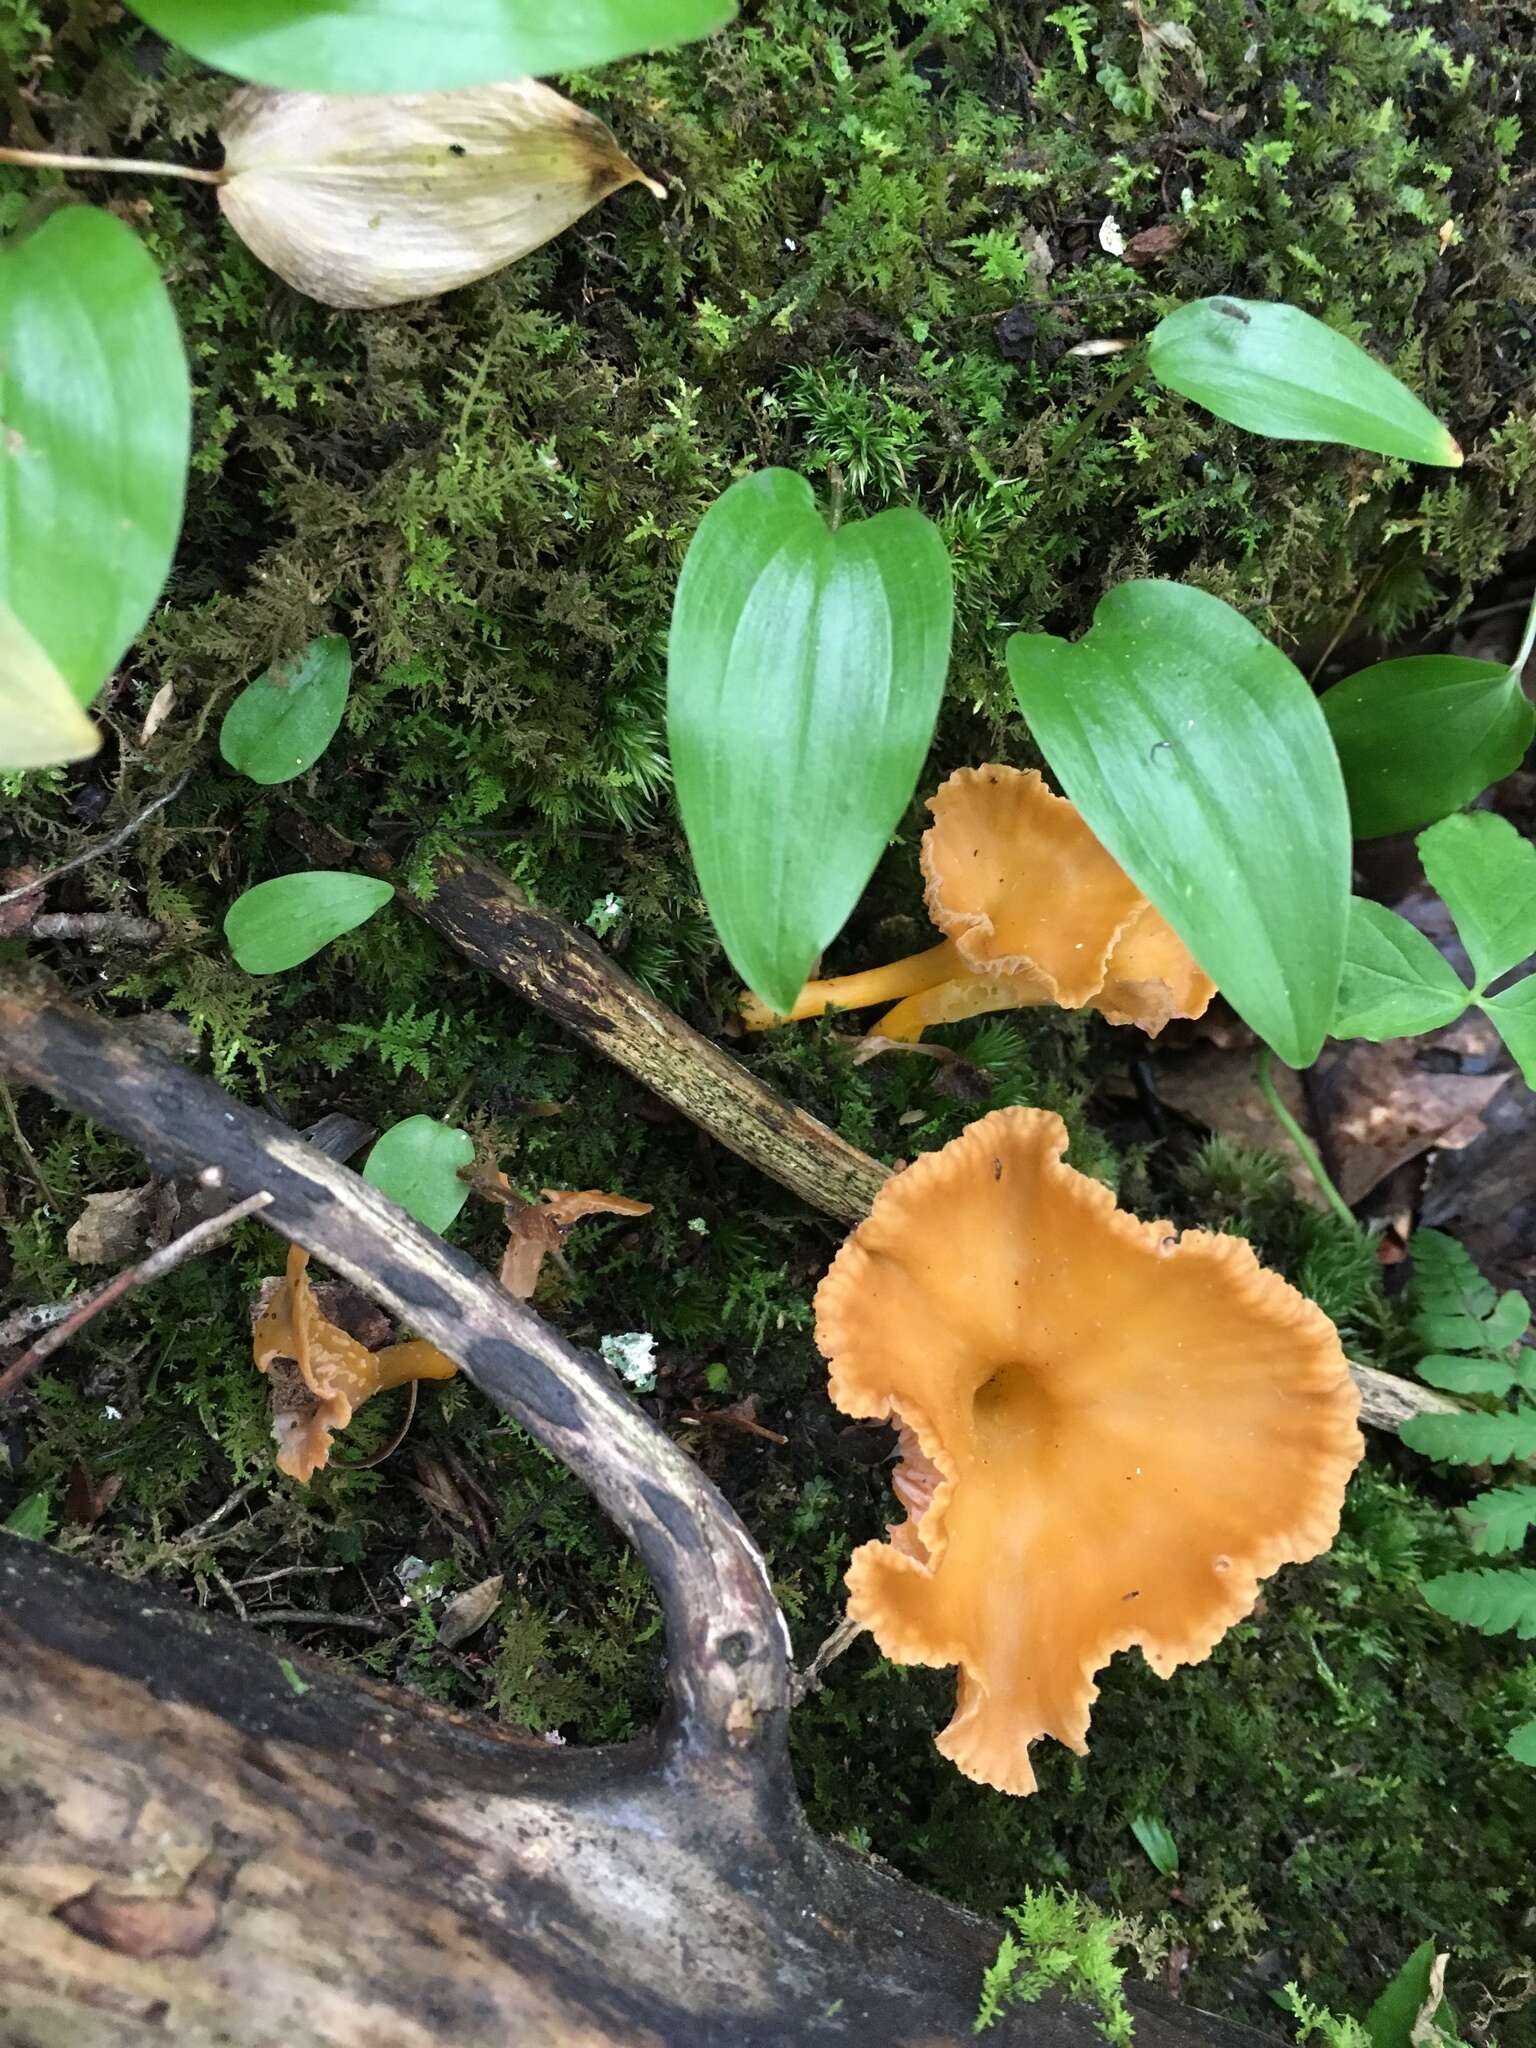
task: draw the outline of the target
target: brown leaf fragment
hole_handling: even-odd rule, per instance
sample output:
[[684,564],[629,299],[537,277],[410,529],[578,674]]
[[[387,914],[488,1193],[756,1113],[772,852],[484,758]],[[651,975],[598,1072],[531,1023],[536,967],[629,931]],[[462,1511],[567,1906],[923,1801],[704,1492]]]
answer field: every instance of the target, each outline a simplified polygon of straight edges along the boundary
[[554,1216],[562,1232],[567,1231],[577,1222],[594,1215],[609,1214],[638,1217],[652,1213],[653,1205],[619,1195],[609,1194],[594,1190],[568,1191],[545,1188],[541,1190],[542,1201],[548,1212]]
[[1127,240],[1123,252],[1123,260],[1136,267],[1145,267],[1163,260],[1176,251],[1186,238],[1187,230],[1182,224],[1169,222],[1138,231]]
[[714,1409],[695,1409],[685,1414],[683,1420],[696,1424],[736,1428],[779,1446],[787,1444],[787,1437],[761,1424],[757,1418],[757,1396],[750,1394],[733,1403]]
[[478,1632],[491,1618],[500,1600],[505,1583],[504,1575],[495,1575],[456,1595],[445,1609],[437,1630],[437,1647],[450,1651]]
[[139,735],[138,744],[141,748],[147,747],[171,711],[175,698],[174,682],[166,681],[156,692],[150,704]]
[[155,1190],[153,1182],[137,1188],[87,1195],[83,1211],[65,1235],[68,1260],[77,1265],[120,1265],[140,1255],[147,1247]]
[[123,1484],[123,1474],[113,1473],[96,1478],[81,1461],[76,1461],[70,1472],[63,1504],[63,1518],[67,1522],[89,1527],[98,1521],[120,1492]]
[[197,1866],[178,1893],[136,1894],[100,1878],[85,1892],[56,1906],[53,1915],[78,1935],[102,1947],[140,1961],[167,1956],[195,1956],[204,1952],[220,1933],[223,1906],[240,1867],[239,1860],[222,1851],[213,1851]]
[[34,889],[30,885],[41,880],[41,871],[32,865],[0,870],[0,895],[6,895],[17,889],[26,889],[27,893],[8,903],[0,904],[0,939],[11,938],[24,934],[43,905],[45,893],[41,887]]
[[596,1215],[644,1216],[653,1212],[650,1204],[594,1190],[572,1191],[543,1188],[540,1203],[526,1202],[497,1169],[477,1165],[463,1174],[475,1191],[503,1205],[509,1235],[499,1274],[502,1286],[519,1299],[531,1300],[546,1258],[561,1252],[567,1234],[576,1223]]
[[546,1257],[559,1251],[563,1242],[563,1233],[555,1217],[545,1208],[536,1204],[507,1202],[505,1211],[509,1235],[499,1272],[501,1284],[518,1299],[529,1300],[533,1295]]

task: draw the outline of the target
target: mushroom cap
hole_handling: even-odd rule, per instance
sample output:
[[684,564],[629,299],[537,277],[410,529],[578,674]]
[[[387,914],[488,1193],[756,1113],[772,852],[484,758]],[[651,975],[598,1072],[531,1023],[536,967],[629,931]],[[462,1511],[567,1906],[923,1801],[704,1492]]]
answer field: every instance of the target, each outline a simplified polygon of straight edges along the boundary
[[973,973],[1010,983],[1018,1003],[1049,1001],[1065,1008],[1097,1007],[1116,1023],[1136,1023],[1154,1034],[1173,1016],[1201,1015],[1216,991],[1181,940],[1109,854],[1070,802],[1049,792],[1039,772],[989,764],[953,773],[928,803],[935,821],[924,836],[921,854],[929,913]]
[[[308,1277],[308,1252],[293,1244],[288,1251],[285,1276],[256,1320],[253,1332],[254,1361],[261,1372],[274,1375],[274,1434],[279,1445],[278,1469],[304,1484],[328,1462],[331,1434],[349,1423],[357,1407],[375,1393],[421,1378],[445,1379],[458,1372],[455,1363],[424,1340],[413,1340],[373,1352],[323,1315]],[[298,1384],[279,1366],[290,1359],[297,1368]]]
[[959,1666],[957,1710],[938,1745],[967,1775],[1011,1793],[1035,1788],[1028,1747],[1044,1733],[1083,1753],[1096,1674],[1115,1651],[1139,1645],[1160,1677],[1206,1656],[1229,1626],[1251,1611],[1265,1575],[1323,1552],[1335,1537],[1347,1479],[1362,1453],[1356,1392],[1334,1327],[1316,1306],[1261,1265],[1244,1239],[1143,1222],[1117,1208],[1112,1191],[1062,1163],[1068,1135],[1057,1115],[1015,1107],[991,1114],[890,1180],[836,1257],[816,1296],[817,1340],[830,1365],[831,1398],[844,1412],[903,1424],[895,1487],[908,1519],[852,1556],[849,1610],[895,1662]]

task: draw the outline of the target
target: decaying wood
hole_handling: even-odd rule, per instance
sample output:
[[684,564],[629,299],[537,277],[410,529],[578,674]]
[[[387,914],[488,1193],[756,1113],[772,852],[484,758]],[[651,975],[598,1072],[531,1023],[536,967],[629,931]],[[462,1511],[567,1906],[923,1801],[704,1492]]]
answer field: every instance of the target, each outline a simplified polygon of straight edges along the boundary
[[[433,869],[433,894],[423,899],[402,886],[387,854],[352,847],[326,828],[288,812],[283,819],[284,836],[319,863],[359,866],[396,884],[398,902],[418,915],[469,960],[639,1079],[724,1145],[826,1213],[860,1222],[891,1170],[772,1093],[749,1072],[631,980],[588,934],[554,913],[533,909],[514,883],[490,866],[446,857]],[[1418,1384],[1352,1362],[1364,1425],[1395,1432],[1408,1416],[1455,1411],[1464,1406]]]
[[282,819],[283,834],[319,864],[359,868],[396,883],[398,901],[446,939],[460,954],[624,1069],[731,1150],[823,1212],[849,1222],[860,1220],[891,1171],[805,1112],[782,1100],[737,1062],[634,982],[586,932],[553,912],[535,909],[513,882],[490,866],[446,856],[432,870],[432,894],[422,897],[403,886],[391,858],[379,850],[352,847],[325,828],[290,812]]
[[[269,1191],[264,1216],[455,1357],[480,1388],[586,1482],[643,1557],[666,1615],[670,1712],[652,1736],[612,1751],[553,1750],[384,1691],[20,1539],[0,1535],[0,2027],[17,2048],[269,2048],[775,2048],[818,2041],[923,2048],[966,2041],[998,1930],[813,1835],[797,1802],[787,1760],[788,1639],[756,1547],[712,1485],[612,1380],[455,1251],[293,1133],[17,973],[0,974],[0,1064],[136,1144],[163,1174],[216,1168],[230,1198]],[[1243,2048],[1262,2037],[1147,1995],[1138,2014],[1140,2048]],[[1033,2048],[1092,2048],[1093,2013],[1049,1999],[1010,2015],[990,2038]]]

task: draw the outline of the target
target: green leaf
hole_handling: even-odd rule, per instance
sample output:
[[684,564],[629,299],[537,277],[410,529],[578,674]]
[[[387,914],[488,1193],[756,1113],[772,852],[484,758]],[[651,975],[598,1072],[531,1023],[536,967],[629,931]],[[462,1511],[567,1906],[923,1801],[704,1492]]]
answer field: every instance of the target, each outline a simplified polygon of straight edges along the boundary
[[1436,1954],[1436,1943],[1430,1939],[1413,1951],[1376,2000],[1363,2023],[1373,2048],[1413,2048],[1413,2029],[1430,1995],[1430,1980]]
[[1171,1832],[1161,1820],[1153,1816],[1142,1816],[1131,1820],[1129,1826],[1135,1838],[1159,1873],[1167,1877],[1176,1876],[1179,1865],[1177,1845]]
[[678,803],[704,895],[727,955],[750,988],[777,1011],[790,1008],[813,964],[851,912],[909,802],[931,740],[948,663],[953,613],[952,575],[947,552],[935,526],[916,510],[896,509],[829,531],[803,478],[772,468],[734,483],[706,513],[687,552],[673,609],[668,672],[668,731]]
[[438,92],[590,67],[705,36],[735,18],[734,0],[523,0],[131,0],[134,10],[162,36],[209,64],[264,86],[341,94]]
[[1293,1067],[1313,1061],[1333,1020],[1349,914],[1350,831],[1343,781],[1318,700],[1295,667],[1230,606],[1203,591],[1164,581],[1131,581],[1114,588],[1099,604],[1091,630],[1076,644],[1045,635],[1015,635],[1008,643],[1008,664],[1018,702],[1048,761],[1091,829],[1179,934],[1233,1007]]
[[8,606],[0,601],[0,769],[31,769],[81,760],[97,752],[102,734],[86,715],[66,679]]
[[1469,1526],[1473,1550],[1481,1554],[1496,1555],[1519,1548],[1529,1532],[1536,1529],[1536,1485],[1525,1484],[1498,1488],[1475,1497],[1462,1512]]
[[1508,820],[1489,811],[1447,817],[1419,835],[1416,842],[1427,877],[1450,911],[1470,958],[1480,990],[1536,951],[1536,846],[1524,839]]
[[1508,1754],[1518,1762],[1536,1768],[1536,1717],[1514,1728],[1507,1741],[1506,1747]]
[[1414,1318],[1414,1330],[1427,1344],[1447,1350],[1505,1352],[1523,1336],[1530,1323],[1531,1310],[1523,1295],[1511,1289],[1482,1317],[1472,1317],[1457,1312],[1423,1311]]
[[30,235],[0,247],[0,415],[6,437],[0,456],[0,608],[8,619],[0,648],[9,675],[1,690],[34,701],[11,758],[11,718],[6,718],[0,765],[34,766],[39,748],[56,761],[92,752],[88,722],[68,717],[59,684],[80,708],[90,703],[142,627],[165,581],[180,527],[190,436],[189,374],[175,316],[155,265],[135,235],[115,217],[91,208],[67,206]]
[[1424,1310],[1465,1313],[1480,1319],[1491,1313],[1497,1301],[1495,1290],[1480,1272],[1464,1245],[1446,1233],[1430,1228],[1421,1228],[1412,1235],[1409,1248],[1413,1262],[1413,1289],[1417,1302]]
[[362,1169],[362,1177],[402,1207],[427,1229],[442,1235],[454,1221],[468,1197],[469,1189],[458,1170],[473,1164],[474,1146],[467,1132],[417,1114],[391,1127],[377,1140]]
[[363,923],[394,896],[391,884],[371,877],[341,871],[307,871],[278,877],[250,888],[232,904],[224,920],[224,933],[238,964],[252,975],[282,972],[304,962],[341,935]]
[[1507,1048],[1519,1067],[1528,1086],[1536,1089],[1536,975],[1531,975],[1497,995],[1483,998],[1481,1006],[1496,1027]]
[[314,638],[292,663],[277,663],[249,685],[231,703],[220,729],[219,748],[224,761],[253,781],[267,786],[288,781],[306,772],[321,757],[340,725],[350,690],[352,663],[350,645],[340,634]]
[[1536,1409],[1524,1409],[1509,1413],[1412,1416],[1400,1426],[1400,1437],[1410,1448],[1438,1462],[1469,1465],[1488,1463],[1499,1464],[1536,1457]]
[[1536,1640],[1536,1567],[1482,1567],[1445,1574],[1424,1582],[1421,1589],[1428,1603],[1439,1613],[1490,1634],[1516,1633],[1521,1640]]
[[47,1535],[51,1519],[49,1499],[45,1491],[37,1491],[23,1498],[0,1526],[4,1532],[29,1540],[41,1540]]
[[1159,323],[1149,339],[1148,362],[1158,381],[1230,423],[1274,438],[1341,443],[1369,451],[1438,466],[1460,466],[1464,456],[1446,428],[1399,380],[1348,339],[1300,309],[1281,303],[1210,297],[1178,308]]
[[1460,809],[1519,765],[1536,731],[1536,710],[1523,693],[1519,672],[1507,665],[1450,656],[1424,656],[1381,662],[1337,683],[1320,698],[1345,776],[1356,837],[1366,839],[1417,829]]
[[1420,1359],[1416,1369],[1419,1377],[1432,1386],[1462,1395],[1485,1394],[1504,1396],[1515,1385],[1515,1373],[1510,1364],[1494,1359],[1433,1354]]
[[1470,993],[1430,941],[1404,918],[1372,900],[1352,898],[1342,979],[1331,1034],[1337,1038],[1361,1038],[1378,1041],[1435,1030],[1457,1018],[1470,1001]]

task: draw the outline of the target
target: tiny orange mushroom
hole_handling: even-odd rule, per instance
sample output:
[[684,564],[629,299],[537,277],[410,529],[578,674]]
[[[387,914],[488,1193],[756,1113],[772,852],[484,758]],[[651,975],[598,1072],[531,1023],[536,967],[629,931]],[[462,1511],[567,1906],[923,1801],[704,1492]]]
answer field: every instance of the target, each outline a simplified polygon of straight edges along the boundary
[[1118,1208],[1111,1190],[1065,1165],[1066,1127],[1047,1111],[1002,1109],[892,1178],[837,1255],[816,1296],[816,1339],[829,1362],[831,1399],[848,1414],[901,1424],[894,1490],[907,1518],[852,1555],[848,1612],[895,1662],[959,1667],[957,1710],[937,1745],[966,1775],[1010,1793],[1035,1789],[1029,1746],[1044,1734],[1083,1754],[1096,1675],[1116,1651],[1139,1645],[1158,1676],[1206,1657],[1229,1627],[1252,1610],[1266,1575],[1322,1553],[1335,1539],[1347,1479],[1362,1454],[1357,1395],[1334,1327],[1317,1307],[1258,1262],[1246,1240],[1141,1221]]
[[935,821],[923,837],[922,860],[929,916],[946,937],[940,944],[881,969],[808,983],[787,1016],[778,1016],[748,994],[741,1012],[752,1030],[822,1014],[829,1008],[857,1009],[894,1001],[875,1029],[883,1038],[912,1041],[930,1026],[1004,1009],[1048,1004],[1099,1009],[1113,1023],[1135,1023],[1154,1036],[1171,1018],[1201,1016],[1216,991],[1183,942],[1102,847],[1071,803],[1051,793],[1038,773],[991,764],[954,773],[928,803]]
[[308,1278],[308,1253],[296,1245],[289,1248],[285,1275],[254,1324],[253,1345],[256,1366],[273,1379],[274,1411],[273,1434],[279,1446],[277,1469],[304,1484],[328,1462],[331,1433],[346,1427],[357,1408],[372,1395],[420,1379],[444,1380],[458,1372],[455,1363],[426,1341],[416,1339],[373,1352],[322,1314]]

